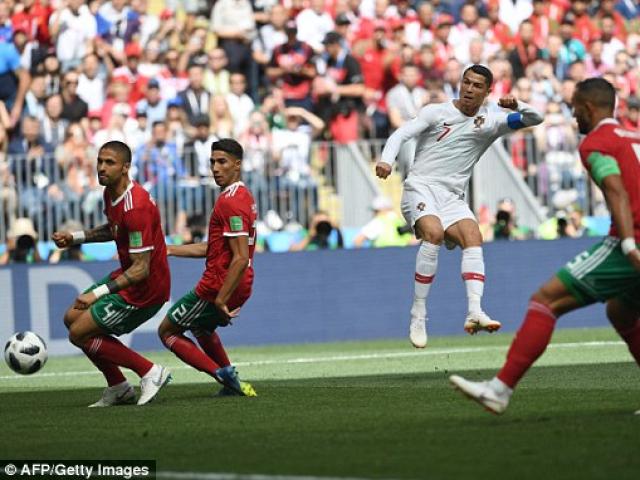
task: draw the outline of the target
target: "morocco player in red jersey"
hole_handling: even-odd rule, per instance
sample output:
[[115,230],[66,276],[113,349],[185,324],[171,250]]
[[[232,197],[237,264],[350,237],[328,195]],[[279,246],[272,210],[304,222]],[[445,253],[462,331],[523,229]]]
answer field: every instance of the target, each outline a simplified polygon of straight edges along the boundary
[[604,240],[578,255],[560,270],[532,296],[524,321],[510,347],[505,364],[495,378],[485,382],[472,382],[454,374],[450,379],[454,386],[492,412],[500,414],[507,408],[513,389],[533,363],[541,356],[549,342],[558,316],[596,302],[605,302],[608,319],[627,345],[635,361],[640,365],[640,248],[640,133],[622,128],[614,118],[615,90],[609,82],[600,78],[592,78],[577,83],[572,102],[580,133],[587,134],[579,148],[581,160],[593,180],[602,190],[612,217],[611,231]]
[[[215,183],[221,187],[222,191],[216,202],[209,221],[208,242],[204,243],[167,247],[170,256],[206,258],[205,271],[195,288],[186,294],[171,307],[159,328],[159,335],[164,345],[185,362],[210,376],[223,385],[222,394],[249,396],[257,395],[252,386],[245,382],[241,382],[235,369],[231,364],[216,331],[216,327],[228,325],[251,295],[254,274],[252,265],[256,236],[256,206],[253,196],[241,181],[241,166],[243,150],[240,144],[232,139],[222,139],[212,144],[210,161]],[[190,329],[203,349],[198,347],[183,334]]]
[[75,243],[116,241],[120,267],[79,296],[65,314],[64,321],[69,331],[69,340],[81,349],[104,375],[108,383],[101,399],[90,407],[102,407],[135,402],[135,392],[118,367],[125,367],[135,371],[141,378],[141,393],[137,403],[142,406],[152,400],[171,377],[170,372],[160,365],[155,365],[120,342],[115,337],[132,331],[157,313],[170,296],[170,276],[166,254],[166,248],[158,208],[145,190],[138,184],[129,179],[128,172],[131,165],[131,149],[122,142],[113,141],[105,144],[99,150],[97,164],[99,183],[104,186],[104,204],[108,223],[91,230],[72,232],[56,232],[51,236],[58,247],[65,248]]

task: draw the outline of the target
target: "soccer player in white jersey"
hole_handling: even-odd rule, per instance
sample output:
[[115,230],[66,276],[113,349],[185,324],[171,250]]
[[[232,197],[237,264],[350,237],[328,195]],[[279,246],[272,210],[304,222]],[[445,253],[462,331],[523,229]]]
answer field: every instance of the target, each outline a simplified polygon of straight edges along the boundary
[[417,143],[414,162],[405,181],[401,205],[403,214],[421,241],[416,260],[413,304],[411,309],[410,340],[417,349],[427,345],[426,321],[427,317],[426,300],[437,269],[438,252],[443,241],[461,246],[463,252],[461,269],[468,297],[468,314],[463,328],[471,335],[483,330],[491,332],[498,330],[502,325],[484,313],[481,306],[485,274],[481,235],[477,221],[464,198],[466,189],[474,166],[486,150],[497,138],[514,130],[536,125],[542,122],[543,116],[530,106],[509,95],[502,97],[497,105],[512,112],[496,108],[488,109],[484,104],[492,86],[493,76],[489,69],[481,65],[472,65],[464,71],[459,89],[460,98],[444,103],[427,105],[421,109],[417,117],[401,126],[388,139],[376,168],[377,177],[388,178],[403,143],[415,137]]

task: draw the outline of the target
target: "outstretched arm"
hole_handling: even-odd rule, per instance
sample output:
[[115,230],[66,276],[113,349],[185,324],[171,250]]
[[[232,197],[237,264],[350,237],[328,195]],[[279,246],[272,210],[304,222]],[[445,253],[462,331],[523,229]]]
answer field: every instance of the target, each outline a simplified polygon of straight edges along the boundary
[[53,233],[51,237],[58,248],[67,248],[72,245],[77,244],[97,242],[105,242],[113,240],[113,234],[108,224],[104,224],[93,229],[74,232],[70,232],[66,231],[62,232],[58,231]]
[[182,245],[167,245],[167,255],[170,256],[182,257],[197,258],[201,258],[206,256],[207,248],[207,242],[203,243],[198,243]]
[[405,123],[392,134],[388,139],[383,149],[380,161],[376,164],[376,175],[381,178],[386,178],[391,172],[394,163],[403,143],[412,138],[417,136],[429,128],[435,121],[432,109],[425,107],[420,112],[417,117]]
[[503,108],[514,110],[514,113],[507,114],[506,123],[509,129],[514,130],[534,126],[540,124],[544,119],[543,115],[533,107],[526,103],[518,100],[512,95],[507,95],[499,99],[498,105]]

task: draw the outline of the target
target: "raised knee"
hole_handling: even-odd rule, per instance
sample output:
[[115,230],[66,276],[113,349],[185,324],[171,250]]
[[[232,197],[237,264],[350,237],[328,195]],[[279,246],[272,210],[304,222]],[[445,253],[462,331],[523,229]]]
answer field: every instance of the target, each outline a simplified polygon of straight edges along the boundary
[[432,244],[437,245],[441,245],[444,240],[444,230],[440,229],[431,229],[431,230],[424,232],[422,236],[425,241]]
[[80,328],[77,328],[75,323],[70,323],[72,324],[68,325],[69,333],[68,337],[70,342],[77,347],[82,348],[86,340],[82,334]]
[[77,317],[78,316],[73,313],[73,309],[70,309],[65,312],[63,319],[65,325],[67,329],[70,329],[71,325],[73,324]]

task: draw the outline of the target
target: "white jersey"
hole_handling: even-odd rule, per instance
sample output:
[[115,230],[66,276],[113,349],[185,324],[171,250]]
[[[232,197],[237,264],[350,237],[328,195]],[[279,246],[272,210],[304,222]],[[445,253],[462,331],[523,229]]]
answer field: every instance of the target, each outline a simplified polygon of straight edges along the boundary
[[405,182],[440,186],[459,195],[463,195],[467,187],[474,166],[486,150],[497,138],[514,130],[541,123],[543,119],[541,114],[525,103],[519,101],[517,111],[505,111],[496,106],[490,109],[483,105],[474,117],[469,117],[464,114],[451,102],[429,105],[422,108],[417,117],[403,125],[390,136],[383,150],[381,161],[390,165],[394,163],[402,144],[407,140],[415,137],[417,141],[415,159]]

